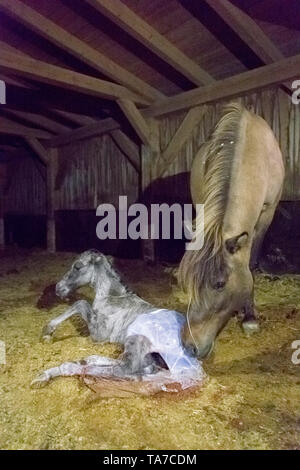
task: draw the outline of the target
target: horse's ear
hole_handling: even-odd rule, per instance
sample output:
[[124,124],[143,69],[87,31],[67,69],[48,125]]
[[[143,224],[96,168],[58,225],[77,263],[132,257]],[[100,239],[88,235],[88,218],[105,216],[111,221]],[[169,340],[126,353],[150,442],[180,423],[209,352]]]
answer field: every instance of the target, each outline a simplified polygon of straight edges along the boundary
[[239,235],[228,239],[225,242],[225,246],[227,250],[230,254],[234,254],[235,253],[247,243],[248,239],[248,232],[244,232]]

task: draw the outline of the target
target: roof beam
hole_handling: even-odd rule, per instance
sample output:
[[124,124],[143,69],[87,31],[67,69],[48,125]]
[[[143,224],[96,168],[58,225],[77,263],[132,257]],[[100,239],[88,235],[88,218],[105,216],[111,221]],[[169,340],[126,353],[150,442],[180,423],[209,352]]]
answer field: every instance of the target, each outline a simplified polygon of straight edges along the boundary
[[0,70],[22,77],[28,77],[41,82],[86,94],[97,97],[114,100],[119,99],[130,99],[140,104],[149,104],[149,101],[119,85],[86,75],[40,61],[36,60],[24,55],[11,54],[1,50],[0,61]]
[[9,114],[13,116],[27,121],[37,125],[46,129],[55,134],[59,134],[70,131],[70,127],[68,127],[55,121],[48,118],[40,114],[9,109],[5,107],[4,111]]
[[184,119],[158,161],[157,172],[157,177],[161,177],[167,169],[171,163],[175,160],[181,149],[186,142],[192,134],[195,128],[199,123],[202,119],[206,111],[206,106],[191,108],[187,113]]
[[83,126],[91,124],[95,122],[95,119],[92,118],[88,116],[65,111],[57,109],[51,109],[54,113],[64,118],[69,120],[75,124],[80,125],[78,126]]
[[118,103],[124,114],[134,129],[144,145],[147,145],[154,149],[158,146],[155,143],[152,135],[150,126],[148,124],[141,113],[137,108],[133,102],[129,100],[119,100]]
[[146,22],[123,3],[119,0],[85,0],[92,6],[101,13],[107,17],[157,55],[188,79],[193,83],[199,85],[208,84],[214,82],[214,78],[210,75],[197,64],[182,52],[167,39]]
[[[75,113],[54,108],[49,108],[50,111],[59,116],[70,121],[75,124],[82,126],[94,123],[97,120],[88,116]],[[25,84],[22,80],[13,78],[4,74],[0,73],[0,78],[8,84],[11,85],[27,89],[36,89],[31,85]],[[66,126],[65,131],[69,130]],[[5,110],[7,109],[5,106]],[[0,45],[1,47],[1,40]]]
[[162,115],[196,106],[201,104],[218,101],[225,99],[229,99],[240,96],[253,91],[277,85],[287,80],[292,80],[299,77],[300,63],[300,54],[283,59],[275,63],[270,64],[239,74],[230,77],[214,84],[181,93],[169,98],[160,101],[148,107],[142,112],[145,117],[150,117]]
[[163,94],[140,79],[134,74],[129,72],[119,65],[75,36],[70,33],[36,11],[18,0],[0,0],[0,9],[21,23],[80,60],[111,79],[133,90],[144,97],[146,97],[148,102],[156,100],[163,97]]
[[101,121],[98,121],[71,131],[65,134],[60,135],[52,138],[48,143],[50,147],[57,147],[65,145],[72,143],[76,141],[94,137],[102,135],[120,127],[118,122],[111,118],[108,118]]
[[269,64],[275,62],[284,58],[284,56],[281,52],[257,24],[254,20],[240,9],[227,0],[205,0],[208,5],[215,10],[215,11],[235,32],[255,53],[265,64]]
[[139,148],[124,132],[119,129],[110,132],[110,134],[116,144],[127,158],[136,170],[138,172],[140,172],[141,168]]
[[47,151],[43,145],[35,138],[32,138],[26,137],[25,140],[32,150],[36,153],[43,163],[47,166],[49,163],[49,156]]
[[0,117],[0,134],[7,134],[25,137],[34,137],[44,139],[49,139],[53,135],[45,131],[32,128],[28,128],[28,127],[17,124],[12,121],[6,119],[2,117]]

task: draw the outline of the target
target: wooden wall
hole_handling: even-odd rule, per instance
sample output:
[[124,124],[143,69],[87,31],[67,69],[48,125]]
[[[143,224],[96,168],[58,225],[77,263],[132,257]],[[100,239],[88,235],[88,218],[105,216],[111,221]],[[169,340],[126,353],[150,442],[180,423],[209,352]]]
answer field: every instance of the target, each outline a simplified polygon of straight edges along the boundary
[[36,161],[35,155],[27,154],[22,153],[20,157],[13,160],[11,171],[13,172],[8,189],[5,195],[5,213],[9,213],[37,215],[41,215],[46,213],[46,192],[45,173],[43,166]]
[[[250,95],[242,98],[243,103],[260,115],[270,124],[279,142],[284,157],[286,170],[286,176],[284,190],[282,200],[300,200],[300,106],[293,105],[289,96],[280,89],[274,89]],[[208,137],[214,125],[219,118],[222,104],[218,103],[209,106],[201,122],[194,130],[192,136],[183,147],[172,163],[164,174],[164,178],[169,177],[171,186],[170,189],[174,197],[178,193],[179,201],[181,198],[181,186],[173,183],[172,175],[181,174],[190,170],[193,158],[200,146]],[[171,115],[160,120],[160,143],[162,152],[168,144],[183,120],[186,112]],[[152,174],[156,170],[153,168]]]
[[[109,135],[70,144],[59,148],[59,170],[56,182],[56,210],[82,210],[95,209],[101,203],[108,202],[117,205],[119,195],[127,195],[129,204],[137,200],[139,196],[140,179],[137,172],[115,144]],[[286,175],[283,200],[300,200],[300,106],[293,105],[289,96],[277,88],[258,93],[242,98],[243,102],[268,121],[273,129],[282,149],[285,161]],[[46,198],[45,181],[41,165],[36,162],[34,156],[30,156],[16,160],[13,177],[5,200],[5,212],[23,214],[42,215],[46,213]],[[209,106],[201,122],[194,130],[192,136],[182,148],[163,176],[164,181],[170,181],[170,185],[162,185],[165,195],[170,194],[174,200],[182,201],[183,182],[180,175],[189,172],[193,158],[202,142],[206,140],[219,117],[221,104],[215,104]],[[163,152],[181,123],[186,113],[185,112],[160,118],[160,145]],[[188,179],[184,179],[184,189],[188,192]],[[152,176],[155,172],[155,161],[153,161]]]
[[[109,202],[118,205],[118,195],[128,195],[128,203],[132,203],[137,200],[139,191],[139,175],[130,163],[114,143],[109,135],[78,142],[59,148],[59,168],[56,180],[56,210],[82,210],[95,209],[101,203]],[[39,215],[46,214],[46,184],[41,173],[41,169],[35,160],[35,156],[30,156],[21,159],[15,163],[14,175],[6,196],[5,212],[23,214],[32,214]]]

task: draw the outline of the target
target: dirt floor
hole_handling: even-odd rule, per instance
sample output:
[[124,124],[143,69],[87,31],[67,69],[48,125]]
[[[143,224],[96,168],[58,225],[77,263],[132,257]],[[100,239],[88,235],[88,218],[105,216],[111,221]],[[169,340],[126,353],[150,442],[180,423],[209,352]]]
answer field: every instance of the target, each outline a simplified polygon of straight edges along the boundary
[[[57,379],[44,389],[32,390],[29,386],[32,379],[41,371],[67,360],[72,360],[94,354],[116,357],[121,349],[110,344],[93,344],[79,322],[66,321],[57,331],[55,343],[49,344],[40,343],[41,330],[45,323],[65,310],[66,304],[55,299],[50,285],[56,282],[69,267],[75,255],[63,253],[52,255],[41,252],[6,253],[0,260],[0,339],[6,343],[6,365],[0,365],[0,449],[265,449],[300,449],[300,365],[294,365],[291,360],[292,353],[291,342],[300,339],[300,276],[275,276],[259,275],[256,280],[256,299],[260,312],[261,332],[250,338],[244,337],[237,319],[232,320],[217,341],[214,357],[203,364],[209,378],[203,387],[195,391],[177,395],[167,394],[153,397],[116,398],[102,399],[74,378]],[[186,299],[176,286],[168,269],[161,266],[149,267],[138,261],[117,261],[120,270],[131,288],[155,305],[186,311]],[[78,291],[78,297],[92,299],[94,294],[88,287]]]

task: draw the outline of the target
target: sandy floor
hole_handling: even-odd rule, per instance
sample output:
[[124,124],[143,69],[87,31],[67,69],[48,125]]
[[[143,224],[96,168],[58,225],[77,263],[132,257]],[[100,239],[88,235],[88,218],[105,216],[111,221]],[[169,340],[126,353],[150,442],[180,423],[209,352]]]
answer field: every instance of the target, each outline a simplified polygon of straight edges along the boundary
[[[210,378],[202,389],[177,396],[166,395],[146,398],[139,397],[127,399],[101,399],[74,378],[59,379],[42,390],[31,390],[28,385],[38,372],[62,362],[94,354],[117,356],[121,350],[114,345],[93,344],[89,337],[84,336],[82,325],[69,321],[59,329],[54,344],[42,344],[39,339],[43,325],[50,319],[64,311],[67,305],[58,302],[50,295],[41,297],[44,288],[57,281],[69,266],[73,256],[69,254],[50,255],[42,252],[10,254],[0,258],[0,339],[6,343],[7,363],[0,366],[0,448],[7,449],[229,449],[287,449],[300,448],[300,365],[293,365],[291,343],[300,337],[300,276],[269,277],[260,275],[256,282],[257,303],[261,313],[261,332],[254,337],[247,338],[242,334],[238,321],[233,319],[218,340],[214,357],[203,364]],[[131,288],[155,304],[183,311],[187,308],[185,299],[175,286],[170,274],[161,267],[145,267],[141,261],[123,261],[118,264]],[[87,287],[79,292],[79,297],[92,298],[92,291]]]

